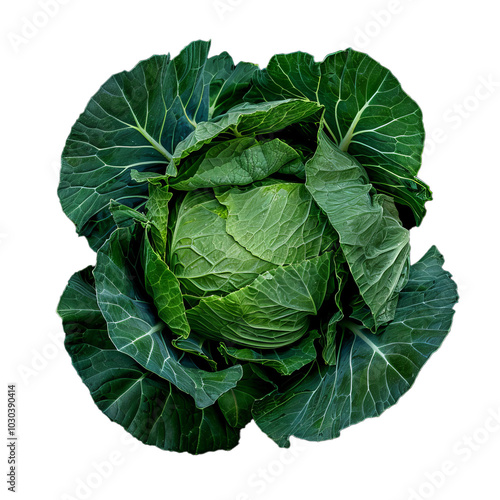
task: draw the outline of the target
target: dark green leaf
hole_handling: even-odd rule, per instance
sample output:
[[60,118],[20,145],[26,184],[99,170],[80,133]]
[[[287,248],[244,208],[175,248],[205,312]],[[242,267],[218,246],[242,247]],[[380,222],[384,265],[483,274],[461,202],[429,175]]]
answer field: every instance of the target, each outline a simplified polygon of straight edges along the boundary
[[342,429],[368,418],[377,416],[394,404],[412,385],[425,362],[439,347],[450,329],[453,315],[453,307],[458,299],[456,286],[448,273],[442,269],[443,258],[433,246],[422,259],[412,267],[409,281],[402,292],[394,321],[387,326],[380,335],[374,335],[359,325],[347,323],[337,365],[333,368],[316,363],[294,375],[280,387],[279,393],[271,395],[256,403],[254,410],[254,416],[258,426],[281,446],[288,446],[291,435],[312,441],[320,441],[338,437]]
[[66,335],[65,346],[79,375],[82,379],[99,409],[113,421],[125,428],[129,433],[143,442],[167,450],[199,454],[220,449],[232,449],[238,442],[239,432],[229,426],[216,405],[205,409],[198,409],[190,396],[180,391],[173,385],[149,372],[127,355],[117,351],[107,334],[106,323],[97,303],[91,267],[72,276],[57,309],[62,318]]
[[218,401],[218,405],[224,416],[231,427],[238,428],[242,428],[248,424],[252,419],[252,408],[255,401],[265,396],[273,391],[275,387],[271,382],[257,367],[248,364],[244,366],[244,371],[242,379],[238,382],[235,388],[230,390],[221,396]]
[[421,221],[425,213],[424,203],[432,198],[428,187],[416,177],[421,164],[421,159],[425,136],[420,108],[402,89],[398,81],[391,72],[365,54],[349,49],[331,54],[321,63],[315,62],[312,56],[305,53],[279,54],[272,57],[267,68],[255,74],[255,84],[247,98],[253,102],[270,101],[293,98],[315,101],[325,106],[326,126],[332,138],[341,150],[350,152],[367,170],[371,181],[379,192],[392,196],[396,202],[411,207],[417,226]]
[[102,329],[106,332],[106,324],[97,303],[94,280],[92,273],[94,267],[90,266],[76,273],[71,277],[58,305],[57,311],[62,320],[65,325],[72,325],[76,326],[81,325],[89,328]]
[[210,44],[206,42],[195,42],[185,48],[173,61],[169,56],[155,56],[138,64],[133,70],[112,76],[93,97],[85,110],[73,127],[64,149],[59,194],[63,210],[75,224],[78,232],[102,241],[94,232],[109,234],[110,227],[95,222],[106,217],[109,203],[111,199],[133,207],[147,199],[147,185],[131,180],[130,169],[142,172],[165,173],[176,145],[193,131],[197,121],[207,120],[209,100],[204,84],[204,68]]
[[213,118],[228,111],[232,107],[237,104],[241,103],[243,97],[250,88],[252,76],[258,68],[258,66],[250,63],[241,62],[235,66],[231,57],[226,51],[218,55],[208,59],[205,68],[205,81],[209,83],[210,89],[210,100],[209,117]]
[[241,366],[236,366],[217,372],[207,372],[181,363],[177,353],[171,344],[165,323],[158,318],[156,310],[137,280],[137,269],[130,264],[129,257],[130,248],[138,244],[132,241],[132,228],[116,229],[107,242],[102,246],[97,255],[97,264],[94,272],[98,303],[108,326],[109,336],[118,350],[130,356],[143,367],[177,386],[181,390],[191,395],[200,409],[214,403],[222,393],[235,386],[242,374]]

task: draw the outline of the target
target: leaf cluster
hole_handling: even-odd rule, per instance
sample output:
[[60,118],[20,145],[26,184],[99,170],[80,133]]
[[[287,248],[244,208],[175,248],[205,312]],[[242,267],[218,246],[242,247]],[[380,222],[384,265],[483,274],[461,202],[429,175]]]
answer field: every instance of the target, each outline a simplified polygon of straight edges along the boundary
[[411,387],[421,367],[442,342],[450,328],[458,291],[434,246],[416,264],[410,265],[410,228],[421,223],[431,191],[418,177],[424,141],[422,113],[391,72],[366,55],[350,49],[333,53],[320,62],[302,52],[275,55],[264,70],[250,63],[234,64],[227,52],[209,58],[209,42],[190,43],[177,57],[155,56],[109,79],[92,98],[70,132],[63,152],[59,197],[64,211],[97,254],[97,264],[72,275],[58,308],[66,334],[65,344],[74,366],[100,409],[138,439],[163,449],[197,454],[236,446],[241,428],[252,420],[280,446],[288,446],[290,436],[316,441],[336,438],[343,428],[383,412]]

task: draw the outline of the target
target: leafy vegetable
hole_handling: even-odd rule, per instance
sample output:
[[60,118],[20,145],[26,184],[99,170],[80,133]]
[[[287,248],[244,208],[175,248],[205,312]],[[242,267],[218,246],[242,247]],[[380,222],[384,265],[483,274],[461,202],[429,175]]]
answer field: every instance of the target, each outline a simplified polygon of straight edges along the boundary
[[236,446],[241,428],[253,419],[279,446],[288,446],[290,435],[314,441],[336,438],[343,428],[382,413],[410,388],[424,363],[443,341],[450,328],[458,291],[435,246],[419,261],[410,267],[409,229],[422,221],[430,190],[418,177],[424,138],[421,111],[390,72],[367,56],[350,49],[332,54],[319,64],[307,53],[274,55],[265,70],[247,62],[235,65],[227,53],[208,58],[209,42],[190,43],[177,57],[155,56],[138,64],[132,71],[112,76],[93,97],[73,127],[63,152],[59,197],[64,211],[97,254],[97,264],[72,276],[58,306],[66,336],[65,344],[74,366],[100,409],[138,439],[163,449],[197,454]]

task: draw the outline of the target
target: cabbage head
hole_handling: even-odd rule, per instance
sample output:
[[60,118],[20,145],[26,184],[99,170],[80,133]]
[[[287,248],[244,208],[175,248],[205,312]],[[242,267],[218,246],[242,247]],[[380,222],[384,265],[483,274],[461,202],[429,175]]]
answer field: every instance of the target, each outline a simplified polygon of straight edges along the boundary
[[424,140],[421,110],[389,71],[368,56],[350,49],[334,53],[319,62],[304,52],[274,55],[265,69],[243,62],[235,65],[227,52],[209,58],[209,42],[190,43],[177,57],[154,56],[130,70],[112,76],[91,99],[73,127],[63,150],[59,195],[63,210],[96,253],[96,264],[72,275],[58,307],[66,334],[65,345],[74,366],[100,410],[142,442],[167,450],[197,454],[237,445],[241,429],[252,420],[280,446],[288,446],[291,435],[314,442],[338,437],[343,428],[381,414],[411,387],[420,369],[450,330],[457,290],[435,246],[411,266],[409,229],[421,223],[431,191],[418,177]]

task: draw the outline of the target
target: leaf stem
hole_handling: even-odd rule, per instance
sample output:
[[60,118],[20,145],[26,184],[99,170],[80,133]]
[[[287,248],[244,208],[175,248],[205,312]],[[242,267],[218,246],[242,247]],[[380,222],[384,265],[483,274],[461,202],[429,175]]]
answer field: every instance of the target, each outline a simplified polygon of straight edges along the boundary
[[134,128],[141,133],[146,140],[161,154],[170,161],[172,160],[173,156],[158,142],[144,129],[138,125],[138,126],[132,128]]

